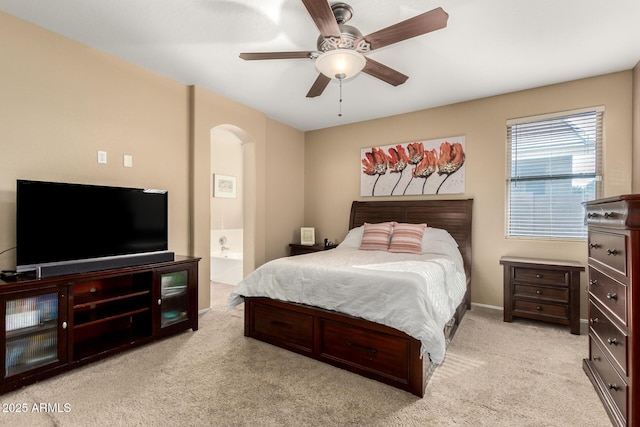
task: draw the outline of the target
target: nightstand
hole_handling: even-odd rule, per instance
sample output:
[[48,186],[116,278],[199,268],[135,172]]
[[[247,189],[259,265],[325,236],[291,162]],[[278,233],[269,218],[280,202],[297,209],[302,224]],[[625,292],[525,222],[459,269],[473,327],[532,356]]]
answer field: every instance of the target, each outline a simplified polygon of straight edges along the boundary
[[309,245],[295,244],[291,243],[293,244],[289,244],[290,250],[290,256],[292,256],[327,250],[335,248],[338,245],[330,245],[326,246],[322,244]]
[[504,267],[504,322],[511,322],[514,317],[519,317],[561,324],[570,326],[572,334],[580,334],[580,273],[586,269],[579,262],[530,258],[510,257],[504,256],[499,261]]

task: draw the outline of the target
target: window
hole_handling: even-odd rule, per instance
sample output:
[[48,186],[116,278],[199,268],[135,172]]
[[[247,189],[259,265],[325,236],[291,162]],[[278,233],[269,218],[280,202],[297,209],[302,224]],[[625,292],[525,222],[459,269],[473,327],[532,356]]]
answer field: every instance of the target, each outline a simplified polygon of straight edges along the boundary
[[507,121],[507,237],[559,238],[564,239],[586,238],[587,233],[582,202],[596,199],[601,196],[602,176],[601,159],[603,108],[586,110]]

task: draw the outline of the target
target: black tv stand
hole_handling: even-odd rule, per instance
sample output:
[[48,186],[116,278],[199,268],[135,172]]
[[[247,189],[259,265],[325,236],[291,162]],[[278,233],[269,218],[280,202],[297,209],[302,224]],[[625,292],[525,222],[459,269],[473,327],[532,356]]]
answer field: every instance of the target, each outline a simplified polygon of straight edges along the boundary
[[45,278],[27,278],[19,274],[15,281],[0,281],[0,362],[0,394],[110,355],[169,336],[188,329],[197,330],[198,258],[177,256],[170,261],[147,263],[142,265],[105,269],[99,271],[69,274]]

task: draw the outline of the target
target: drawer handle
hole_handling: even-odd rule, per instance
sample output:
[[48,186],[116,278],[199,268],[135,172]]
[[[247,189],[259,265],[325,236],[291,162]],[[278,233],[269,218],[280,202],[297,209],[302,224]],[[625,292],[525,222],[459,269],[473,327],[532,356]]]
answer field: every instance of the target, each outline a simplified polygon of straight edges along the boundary
[[600,361],[602,360],[601,357],[597,356],[594,356],[593,359],[593,361]]
[[612,345],[617,346],[618,343],[616,338],[608,338],[607,340],[608,344]]
[[544,309],[540,306],[536,306],[536,310],[541,311]]
[[620,390],[620,388],[617,384],[613,383],[615,384],[608,383],[607,385],[610,390],[616,391]]
[[616,249],[610,249],[608,250],[607,251],[607,255],[612,256],[618,255],[620,252]]
[[594,280],[590,280],[589,283],[592,286],[598,286],[599,284],[597,279],[592,279]]
[[543,278],[543,275],[539,273],[537,275],[536,273],[536,278],[540,279]]
[[587,216],[589,218],[594,218],[598,216],[598,214],[596,213],[588,213]]
[[614,212],[605,212],[604,215],[605,218],[612,218],[617,214]]
[[591,318],[590,321],[591,324],[597,324],[599,323],[599,319],[597,317],[595,318]]
[[597,249],[597,248],[601,247],[601,245],[596,243],[590,243],[589,246],[589,248],[593,249]]
[[293,325],[279,321],[271,321],[271,324],[275,326],[280,328],[291,329]]
[[617,300],[618,298],[616,293],[615,292],[613,293],[607,293],[606,298],[607,296],[607,299],[613,300]]
[[538,295],[542,295],[544,293],[540,290],[536,290],[536,294]]
[[360,351],[372,354],[376,354],[377,352],[376,348],[367,347],[352,343],[353,342],[348,342],[347,345],[351,348]]

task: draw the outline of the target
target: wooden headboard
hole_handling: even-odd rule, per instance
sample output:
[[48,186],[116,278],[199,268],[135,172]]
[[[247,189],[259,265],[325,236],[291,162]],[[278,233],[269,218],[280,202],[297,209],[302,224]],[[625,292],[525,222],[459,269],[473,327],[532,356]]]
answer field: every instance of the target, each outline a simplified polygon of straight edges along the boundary
[[349,230],[365,223],[376,223],[390,221],[413,223],[425,223],[430,227],[439,228],[447,230],[457,242],[464,261],[468,283],[471,276],[471,243],[472,211],[473,199],[457,199],[453,200],[427,200],[405,201],[374,201],[366,202],[354,201],[352,204],[349,225]]

